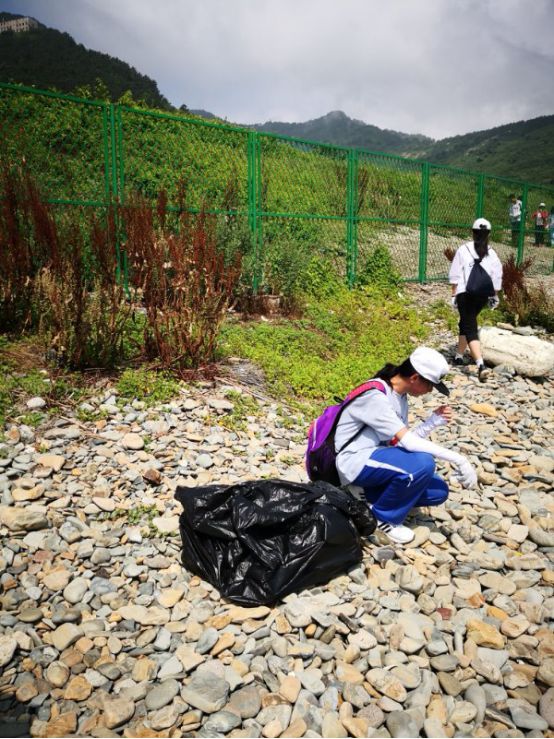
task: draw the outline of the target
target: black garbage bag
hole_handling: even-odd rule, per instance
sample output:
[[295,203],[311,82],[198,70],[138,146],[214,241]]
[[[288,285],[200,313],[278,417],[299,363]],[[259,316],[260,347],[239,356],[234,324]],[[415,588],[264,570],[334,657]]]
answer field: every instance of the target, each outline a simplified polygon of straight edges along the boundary
[[212,583],[228,600],[247,605],[273,603],[290,592],[328,581],[361,560],[361,538],[370,535],[375,528],[375,520],[367,505],[343,490],[321,481],[304,484],[275,479],[244,482],[230,486],[211,485],[194,488],[177,487],[175,497],[185,508],[180,517],[180,530],[182,541],[182,561],[185,568]]

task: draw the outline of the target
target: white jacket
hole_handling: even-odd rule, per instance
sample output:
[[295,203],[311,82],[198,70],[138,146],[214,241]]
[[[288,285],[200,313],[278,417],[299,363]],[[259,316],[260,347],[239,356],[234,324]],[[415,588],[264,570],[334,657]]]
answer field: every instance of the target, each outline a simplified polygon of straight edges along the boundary
[[[458,248],[451,265],[449,273],[449,282],[456,285],[456,295],[466,292],[466,285],[473,266],[478,256],[475,250],[474,243],[471,241],[463,244]],[[491,278],[495,291],[498,292],[502,287],[502,265],[494,249],[489,246],[487,255],[481,260],[481,265]]]

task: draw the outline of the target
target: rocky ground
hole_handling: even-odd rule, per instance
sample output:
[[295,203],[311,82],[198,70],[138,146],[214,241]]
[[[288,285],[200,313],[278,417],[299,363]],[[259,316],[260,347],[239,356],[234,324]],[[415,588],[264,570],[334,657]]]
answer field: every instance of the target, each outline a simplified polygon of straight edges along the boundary
[[[527,381],[501,368],[486,385],[477,382],[474,366],[453,373],[451,383],[455,422],[434,437],[468,455],[479,469],[480,489],[467,492],[454,485],[447,504],[431,511],[418,511],[412,522],[417,538],[405,548],[370,541],[362,564],[325,585],[289,596],[275,607],[242,608],[223,601],[213,587],[182,569],[174,487],[274,476],[302,480],[305,425],[275,403],[234,380],[190,387],[170,404],[147,410],[139,400],[124,406],[110,389],[87,402],[89,414],[101,408],[105,419],[83,423],[70,414],[38,429],[12,425],[0,447],[0,711],[3,735],[68,736],[404,737],[409,736],[551,736],[554,728],[554,638],[550,620],[554,612],[553,381]],[[439,399],[430,397],[413,403],[414,419],[426,416]],[[250,399],[247,419],[236,417],[238,392]],[[451,347],[452,337],[438,331],[434,344]]]

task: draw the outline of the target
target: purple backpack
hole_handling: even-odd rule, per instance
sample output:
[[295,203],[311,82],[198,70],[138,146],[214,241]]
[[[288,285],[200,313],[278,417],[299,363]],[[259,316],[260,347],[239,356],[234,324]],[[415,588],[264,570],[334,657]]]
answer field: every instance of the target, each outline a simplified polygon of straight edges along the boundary
[[327,407],[323,412],[311,425],[308,432],[308,445],[305,457],[306,468],[309,479],[313,481],[322,480],[336,486],[341,485],[336,467],[336,458],[363,430],[363,425],[336,453],[335,448],[335,433],[342,411],[354,400],[362,394],[372,389],[376,389],[386,394],[383,382],[378,380],[370,380],[351,390],[341,403]]

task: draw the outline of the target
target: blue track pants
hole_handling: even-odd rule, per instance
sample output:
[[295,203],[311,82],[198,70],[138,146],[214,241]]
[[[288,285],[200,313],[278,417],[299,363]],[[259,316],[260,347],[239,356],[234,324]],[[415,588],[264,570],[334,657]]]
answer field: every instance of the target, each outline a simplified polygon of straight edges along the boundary
[[448,498],[448,487],[445,481],[435,474],[435,462],[432,455],[420,452],[411,452],[395,447],[382,447],[373,452],[366,465],[353,483],[363,488],[367,499],[372,505],[373,512],[377,519],[395,525],[401,524],[413,507],[439,505]]

